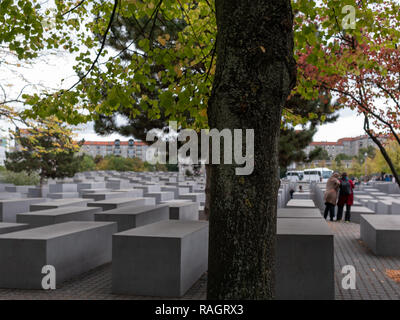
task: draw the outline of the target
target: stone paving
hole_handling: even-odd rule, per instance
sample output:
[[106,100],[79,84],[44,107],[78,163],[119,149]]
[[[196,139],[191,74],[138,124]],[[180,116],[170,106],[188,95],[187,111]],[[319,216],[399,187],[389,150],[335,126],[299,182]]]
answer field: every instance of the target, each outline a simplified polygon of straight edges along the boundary
[[[365,245],[360,239],[360,225],[355,223],[333,222],[327,222],[335,234],[335,291],[337,300],[400,300],[400,283],[397,283],[387,275],[387,271],[400,269],[400,257],[379,257],[374,255]],[[340,273],[344,265],[353,265],[356,270],[356,290],[343,290],[341,283],[345,274]]]
[[[400,300],[400,284],[391,279],[386,272],[392,270],[400,270],[400,257],[376,257],[360,240],[360,229],[359,224],[338,222],[327,222],[335,234],[335,282],[337,300]],[[86,300],[103,299],[134,300],[157,299],[157,297],[132,296],[111,294],[111,264],[107,264],[61,284],[55,291],[26,290],[0,289],[0,299],[82,299]],[[344,276],[341,272],[344,265],[353,265],[357,273],[355,290],[344,290],[340,284]],[[187,293],[182,299],[184,300],[191,299],[202,300],[206,298],[206,284],[207,278],[206,273]]]
[[[48,300],[62,300],[66,299],[73,300],[141,300],[162,299],[156,297],[121,295],[111,294],[111,275],[112,267],[110,263],[85,273],[80,276],[62,283],[56,290],[48,290],[50,291],[40,290],[0,289],[0,300],[7,299]],[[206,274],[204,274],[188,292],[180,299],[185,300],[203,300],[206,296]]]

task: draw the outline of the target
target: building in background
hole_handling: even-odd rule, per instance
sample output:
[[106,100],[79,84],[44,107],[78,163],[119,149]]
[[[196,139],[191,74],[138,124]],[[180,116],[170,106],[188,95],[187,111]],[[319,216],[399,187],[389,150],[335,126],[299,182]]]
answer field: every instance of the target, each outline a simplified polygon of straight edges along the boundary
[[139,158],[144,161],[146,161],[146,151],[148,147],[147,144],[141,141],[134,141],[134,138],[127,141],[121,141],[118,139],[114,141],[85,141],[81,148],[80,153],[91,155],[92,157],[96,157],[98,155],[103,156],[112,155],[124,157],[129,158]]
[[344,138],[340,139],[336,142],[324,142],[320,141],[318,142],[313,142],[305,149],[305,153],[308,154],[313,150],[319,147],[326,150],[328,154],[331,159],[335,159],[336,156],[340,154],[344,154],[348,156],[357,156],[360,149],[364,148],[368,148],[368,146],[375,146],[374,141],[366,135],[350,138]]

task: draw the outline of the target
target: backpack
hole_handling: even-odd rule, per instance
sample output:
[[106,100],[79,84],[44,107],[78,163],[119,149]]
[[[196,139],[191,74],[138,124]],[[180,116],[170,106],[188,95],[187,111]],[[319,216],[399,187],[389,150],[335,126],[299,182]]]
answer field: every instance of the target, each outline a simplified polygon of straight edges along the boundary
[[351,186],[349,181],[341,181],[340,190],[341,188],[341,193],[344,195],[350,195],[351,193]]

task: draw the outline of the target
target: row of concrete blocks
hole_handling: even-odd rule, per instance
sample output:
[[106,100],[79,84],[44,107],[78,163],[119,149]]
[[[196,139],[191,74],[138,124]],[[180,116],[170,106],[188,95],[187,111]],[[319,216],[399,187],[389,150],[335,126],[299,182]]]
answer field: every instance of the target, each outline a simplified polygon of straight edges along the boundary
[[[53,265],[57,272],[57,283],[61,282],[112,260],[112,291],[116,293],[171,297],[182,296],[207,269],[208,245],[208,222],[166,220],[117,233],[117,224],[112,222],[69,222],[6,234],[0,237],[0,256],[7,262],[0,266],[0,287],[40,289],[43,276],[41,272],[44,265]],[[292,208],[278,210],[278,219],[276,257],[276,293],[278,299],[333,299],[333,236],[317,210],[310,208]]]
[[74,206],[78,205],[82,206],[99,206],[104,210],[108,210],[119,207],[130,205],[131,199],[142,198],[153,198],[157,204],[167,201],[172,201],[176,199],[195,202],[200,206],[205,204],[205,193],[188,193],[180,194],[181,189],[188,190],[184,188],[174,188],[178,192],[168,191],[158,191],[160,187],[156,185],[150,186],[142,186],[135,189],[129,189],[109,191],[98,191],[103,189],[84,189],[83,199],[77,198],[63,198],[54,200],[43,198],[28,198],[0,200],[0,221],[7,222],[15,222],[17,213],[29,212],[30,211],[41,210],[41,208],[52,208],[64,206]]
[[[394,214],[392,215],[400,214],[400,197],[394,193],[390,195],[379,192],[374,192],[378,190],[370,189],[371,190],[365,189],[361,191],[354,191],[354,203],[351,209],[351,221],[355,223],[360,223],[361,219],[361,215],[381,215]],[[321,185],[315,184],[313,187],[313,199],[322,212],[325,206],[323,202],[323,196],[325,189]],[[363,191],[367,190],[368,192]]]
[[[196,221],[198,214],[198,204],[182,200],[159,205],[135,202],[135,206],[119,208],[105,212],[100,212],[101,207],[63,207],[16,215],[20,224],[0,223],[0,233],[8,233],[0,236],[0,261],[7,261],[0,268],[0,287],[13,288],[40,289],[42,276],[41,269],[44,265],[53,265],[56,269],[58,283],[100,265],[111,261],[111,252],[113,252],[113,292],[167,296],[179,296],[185,293],[190,287],[207,270],[208,223]],[[170,268],[165,270],[166,256],[169,260]],[[135,269],[131,269],[129,262],[135,260]],[[153,268],[158,268],[164,272],[152,273]],[[35,228],[11,233],[29,226]],[[148,290],[155,287],[160,288],[152,293]],[[142,264],[138,265],[137,257],[141,257]],[[113,235],[113,250],[111,250],[111,235]],[[95,222],[76,220],[96,220]],[[159,275],[162,279],[153,279]],[[124,234],[117,234],[123,230]],[[143,281],[142,285],[136,281]]]
[[285,207],[286,203],[289,201],[290,197],[290,190],[293,186],[293,183],[282,183],[278,191],[277,207],[280,208]]
[[207,269],[208,231],[208,222],[192,221],[165,220],[117,234],[117,222],[69,222],[4,234],[0,236],[0,288],[42,289],[43,267],[47,265],[55,266],[56,274],[56,280],[57,284],[104,264],[113,261],[112,280],[112,292],[117,293],[123,293],[139,295],[172,296],[182,296]]
[[400,194],[400,187],[396,184],[398,183],[388,182],[371,182],[370,185],[371,186],[381,191],[382,192],[390,194]]
[[143,192],[153,192],[168,191],[174,193],[175,199],[179,195],[191,193],[204,193],[204,187],[195,185],[185,185],[181,183],[172,183],[171,185],[167,185],[127,183],[120,183],[116,181],[112,181],[114,185],[110,185],[106,183],[98,182],[83,183],[63,184],[51,184],[43,187],[23,186],[18,186],[6,187],[8,194],[19,192],[27,195],[28,198],[37,197],[46,197],[54,199],[69,198],[75,198],[83,196],[89,190],[98,190],[104,192],[119,191],[123,189],[132,191],[134,189],[138,191],[143,189]]
[[276,280],[276,296],[278,299],[291,300],[333,300],[335,297],[334,274],[334,241],[333,234],[320,212],[315,206],[314,202],[310,199],[293,199],[288,202],[287,207],[278,210],[277,219]]

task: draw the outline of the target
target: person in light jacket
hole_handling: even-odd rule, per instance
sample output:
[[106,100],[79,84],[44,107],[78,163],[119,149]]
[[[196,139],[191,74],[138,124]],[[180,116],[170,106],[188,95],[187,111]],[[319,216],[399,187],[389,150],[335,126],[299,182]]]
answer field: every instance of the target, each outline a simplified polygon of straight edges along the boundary
[[328,180],[326,184],[326,190],[324,194],[325,209],[324,213],[324,217],[326,220],[329,212],[330,220],[332,222],[335,216],[335,208],[337,199],[338,191],[340,184],[339,177],[340,177],[339,173],[335,172],[334,172],[330,178]]

